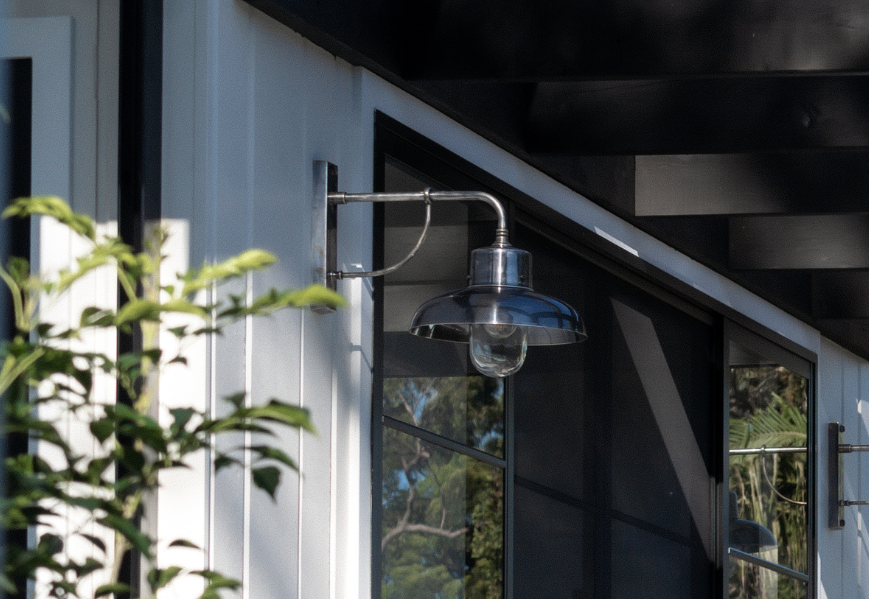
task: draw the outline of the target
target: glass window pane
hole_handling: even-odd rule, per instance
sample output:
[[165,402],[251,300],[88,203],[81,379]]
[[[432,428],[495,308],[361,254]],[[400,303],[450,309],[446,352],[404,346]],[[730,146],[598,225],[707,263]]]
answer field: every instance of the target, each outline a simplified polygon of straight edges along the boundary
[[[729,560],[729,597],[743,599],[808,599],[808,586],[803,582],[777,573],[766,568],[739,560],[731,556]],[[772,561],[776,561],[774,552],[758,553],[759,557]]]
[[614,312],[612,346],[612,480],[613,508],[620,512],[680,536],[684,539],[699,539],[711,560],[713,543],[712,493],[714,478],[711,464],[710,407],[712,392],[711,366],[713,362],[712,330],[707,324],[687,317],[673,308],[648,298],[619,294],[611,300]]
[[[614,519],[612,523],[612,558],[613,564],[612,599],[669,599],[685,597],[708,597],[708,590],[704,575],[707,568],[693,560],[691,548],[661,536]],[[700,578],[701,586],[692,592],[692,585],[695,578]]]
[[382,566],[381,590],[383,599],[403,599],[421,597],[444,599],[501,599],[503,591],[504,471],[474,459],[439,447],[383,426],[382,534],[381,538]]
[[594,559],[589,546],[591,537],[586,530],[586,516],[583,510],[517,485],[514,494],[515,555],[514,560],[514,595],[516,599],[589,599],[593,598],[594,574]]
[[384,380],[383,405],[383,414],[499,457],[504,457],[504,421],[503,380],[479,376],[462,376],[458,377],[432,377],[388,378]]
[[[730,419],[729,518],[730,546],[803,573],[808,572],[807,547],[807,441],[808,379],[752,350],[733,342],[730,346]],[[805,583],[731,558],[730,583],[730,598],[773,597],[788,599],[803,597],[806,592]]]
[[598,463],[595,447],[595,412],[607,398],[593,384],[597,366],[596,358],[606,351],[606,344],[599,333],[603,326],[595,304],[588,300],[601,285],[600,274],[562,247],[524,227],[517,226],[515,245],[532,253],[534,289],[565,301],[582,315],[590,338],[581,344],[530,347],[523,367],[513,378],[513,388],[515,427],[515,466],[516,476],[576,499],[585,499],[593,494],[594,473]]

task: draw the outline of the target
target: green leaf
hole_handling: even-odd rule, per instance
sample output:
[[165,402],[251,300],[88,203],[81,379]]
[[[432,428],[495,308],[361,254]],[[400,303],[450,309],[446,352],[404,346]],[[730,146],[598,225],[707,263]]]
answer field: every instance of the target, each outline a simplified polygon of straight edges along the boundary
[[207,570],[193,571],[192,574],[198,575],[208,581],[208,587],[215,589],[220,588],[237,589],[241,587],[241,583],[237,580],[228,577],[218,572]]
[[78,565],[75,569],[77,574],[80,578],[92,573],[103,568],[104,564],[99,561],[89,557],[87,557],[84,564]]
[[114,514],[109,514],[97,520],[99,523],[112,529],[124,536],[132,545],[136,549],[148,559],[152,559],[152,540],[138,529],[133,523],[121,517]]
[[219,454],[214,460],[213,465],[216,472],[220,470],[231,465],[243,466],[243,462],[239,460],[225,454]]
[[163,303],[161,310],[169,312],[192,314],[201,318],[205,318],[209,315],[202,307],[184,299],[173,299]]
[[119,326],[130,322],[155,321],[159,320],[161,308],[159,303],[154,301],[143,299],[132,299],[122,306],[118,312],[116,318],[116,324]]
[[169,547],[182,547],[196,549],[201,549],[199,546],[186,539],[177,539],[169,543]]
[[89,541],[95,546],[105,553],[106,550],[106,546],[103,540],[98,537],[88,534],[82,533],[78,534]]
[[82,312],[80,320],[80,327],[106,327],[113,326],[115,317],[114,312],[110,310],[93,307],[89,307]]
[[258,446],[251,446],[249,449],[259,454],[258,460],[265,459],[272,459],[280,462],[297,471],[297,466],[293,459],[283,451],[275,447],[263,445]]
[[114,423],[108,419],[101,419],[96,421],[91,422],[89,426],[92,434],[102,443],[106,441],[114,432]]
[[49,555],[55,555],[63,551],[64,543],[62,539],[58,536],[50,533],[45,533],[40,538],[38,544],[38,549],[43,552]]
[[266,466],[252,469],[253,483],[259,488],[267,492],[274,501],[275,499],[275,494],[280,482],[281,474],[279,468],[272,466]]
[[170,429],[176,434],[183,429],[197,411],[191,408],[178,408],[170,410],[170,414],[172,415],[174,421]]
[[208,287],[214,283],[220,283],[243,276],[252,270],[259,270],[276,262],[274,255],[263,250],[257,249],[251,249],[217,264],[205,264],[197,270],[188,271],[183,277],[184,285],[182,294],[186,296]]
[[96,237],[93,221],[85,215],[74,213],[68,204],[58,196],[37,196],[17,198],[2,212],[3,219],[11,216],[26,217],[35,214],[41,214],[51,216],[74,231],[92,240]]
[[237,392],[237,393],[226,396],[223,399],[233,405],[238,409],[242,408],[245,400],[246,394],[245,392]]
[[0,588],[8,594],[12,595],[17,593],[17,588],[12,581],[6,574],[0,573]]
[[315,305],[321,305],[335,307],[342,307],[347,305],[346,300],[340,295],[320,285],[311,285],[306,288],[301,290],[295,291],[285,296],[281,302],[282,305],[293,307],[299,307]]
[[164,569],[155,568],[148,573],[148,580],[152,590],[156,591],[164,587],[182,572],[182,568],[175,566],[171,566]]
[[244,416],[248,418],[259,418],[283,423],[291,426],[305,429],[312,433],[316,432],[307,409],[285,403],[275,399],[271,399],[267,405],[249,408],[244,411]]

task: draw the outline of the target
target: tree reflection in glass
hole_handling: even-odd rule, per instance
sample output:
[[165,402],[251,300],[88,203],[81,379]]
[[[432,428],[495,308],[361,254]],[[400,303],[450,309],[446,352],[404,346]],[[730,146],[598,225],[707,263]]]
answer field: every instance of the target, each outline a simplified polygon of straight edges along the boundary
[[[734,511],[738,517],[758,523],[770,530],[777,541],[777,546],[759,552],[758,556],[803,573],[808,572],[807,537],[807,454],[802,453],[730,455],[730,487],[737,499]],[[730,449],[770,447],[805,448],[807,443],[808,380],[783,366],[772,364],[731,366],[730,375]],[[748,563],[730,558],[729,598],[734,599],[804,599],[807,595],[807,586],[803,582]]]
[[384,380],[383,414],[499,457],[503,457],[504,417],[503,380],[480,376],[458,376],[454,377],[434,377],[388,378]]
[[[382,535],[381,539],[382,569],[381,591],[383,599],[402,599],[411,597],[500,599],[503,594],[504,475],[502,469],[385,426],[383,432]],[[500,383],[494,386],[483,377],[393,378],[384,381],[384,414],[497,456],[503,456],[503,389]]]

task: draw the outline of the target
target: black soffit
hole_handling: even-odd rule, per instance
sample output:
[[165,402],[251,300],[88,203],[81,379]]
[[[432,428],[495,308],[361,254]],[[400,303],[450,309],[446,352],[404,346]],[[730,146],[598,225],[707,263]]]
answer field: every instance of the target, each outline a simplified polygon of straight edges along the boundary
[[374,1],[352,0],[246,0],[343,60],[369,69],[620,216],[808,322],[842,345],[869,359],[869,4],[862,0],[750,0],[738,3],[704,0],[689,3],[666,0],[512,0]]

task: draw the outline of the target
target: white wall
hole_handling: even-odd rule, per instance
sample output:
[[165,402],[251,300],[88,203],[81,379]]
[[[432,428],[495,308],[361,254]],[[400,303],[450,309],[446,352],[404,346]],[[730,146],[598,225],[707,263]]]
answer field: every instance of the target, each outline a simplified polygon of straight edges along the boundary
[[[341,183],[354,188],[370,188],[370,142],[365,150],[359,132],[370,119],[360,119],[360,77],[351,69],[241,2],[165,2],[164,71],[163,196],[164,216],[186,231],[190,247],[180,264],[222,259],[253,245],[277,254],[281,264],[249,282],[253,294],[274,287],[301,287],[309,284],[310,206],[313,160],[328,160],[341,166]],[[369,580],[358,564],[367,562],[367,522],[359,519],[370,513],[368,481],[368,433],[370,338],[366,283],[351,282],[340,289],[355,307],[327,317],[299,310],[240,325],[201,349],[199,380],[179,391],[170,384],[161,387],[161,402],[173,402],[178,395],[214,410],[220,409],[220,397],[245,389],[254,403],[275,396],[309,407],[319,435],[287,435],[279,444],[301,464],[301,477],[288,472],[274,503],[262,493],[251,491],[242,472],[226,472],[209,481],[204,463],[198,473],[201,492],[179,480],[169,481],[161,495],[158,528],[167,535],[182,533],[209,549],[203,564],[187,551],[191,565],[213,567],[245,581],[245,598],[364,596]],[[369,211],[349,209],[342,213],[342,253],[345,270],[371,253]]]
[[[850,444],[869,444],[869,363],[859,358],[824,339],[818,365],[818,411],[819,441],[822,449],[818,469],[818,547],[818,570],[820,574],[819,598],[869,597],[869,532],[867,528],[869,506],[850,506],[845,508],[845,529],[833,530],[827,528],[827,501],[829,491],[826,484],[827,468],[827,456],[823,444],[826,440],[826,427],[828,422],[841,422],[845,427],[844,442]],[[848,500],[869,500],[869,480],[865,476],[869,463],[869,455],[852,453],[844,455],[844,498]]]
[[[66,159],[71,162],[72,170],[62,175],[56,168],[37,163],[33,165],[34,183],[33,193],[60,195],[69,201],[77,211],[91,215],[106,223],[117,219],[118,86],[119,18],[119,0],[91,0],[84,2],[77,0],[7,0],[3,3],[4,17],[35,19],[58,18],[66,21],[70,28],[67,64],[53,64],[71,70],[71,76],[55,82],[70,85],[71,101],[59,109],[53,106],[47,114],[34,115],[34,142],[55,143],[65,147]],[[25,32],[32,44],[43,51],[62,42],[48,31],[44,33]],[[65,182],[42,185],[38,181],[47,176],[66,176]],[[54,123],[66,120],[70,126],[69,135],[58,134]],[[41,98],[34,89],[34,103],[49,102],[53,99],[43,93]],[[49,127],[48,134],[37,130],[41,126]],[[20,28],[10,25],[10,34]],[[48,151],[59,152],[58,147]]]
[[[29,58],[32,62],[32,89],[31,192],[35,195],[59,195],[80,211],[99,218],[98,233],[116,235],[117,179],[117,75],[118,19],[117,2],[27,2],[12,0],[5,3],[1,56],[5,58]],[[73,257],[87,249],[87,244],[51,219],[33,219],[31,230],[31,260],[33,269],[45,274],[74,266]],[[75,323],[85,306],[115,307],[117,294],[114,271],[103,269],[76,283],[73,294],[43,310],[43,319],[60,325]],[[58,428],[76,451],[92,454],[100,450],[84,424],[48,405],[40,407],[40,417],[61,422]],[[114,539],[92,523],[84,526],[81,513],[66,509],[52,522],[58,531],[82,531],[102,537],[110,551]],[[115,350],[115,337],[105,332],[90,334],[68,343],[83,351],[99,351],[111,356]],[[114,381],[105,376],[96,375],[93,393],[95,403],[112,403],[116,397]],[[89,556],[101,558],[100,552],[90,544],[74,537],[65,547],[66,554],[80,560]],[[36,445],[30,448],[51,461],[53,447]],[[103,581],[99,576],[81,588],[84,593],[92,592]]]
[[[249,283],[252,290],[307,284],[312,160],[325,159],[339,165],[339,187],[350,192],[372,189],[373,115],[379,109],[443,146],[667,272],[819,355],[819,440],[829,420],[841,420],[849,427],[851,443],[866,442],[869,423],[858,411],[869,396],[869,365],[821,338],[816,331],[631,226],[371,74],[342,62],[240,1],[165,2],[163,214],[184,232],[187,255],[177,256],[180,266],[223,258],[248,246],[263,247],[279,255],[282,265]],[[301,464],[301,476],[287,475],[276,503],[249,490],[241,473],[226,473],[210,481],[204,462],[194,477],[168,484],[161,493],[158,522],[162,531],[185,534],[209,549],[203,562],[188,554],[189,563],[221,569],[244,580],[246,597],[365,598],[370,588],[370,286],[357,280],[341,286],[352,307],[326,317],[299,311],[244,325],[197,349],[199,370],[193,384],[164,385],[160,395],[165,403],[187,398],[216,410],[221,396],[244,388],[256,403],[274,395],[310,407],[320,435],[288,436],[280,442]],[[820,597],[866,597],[869,563],[864,526],[858,508],[849,508],[846,531],[826,530],[824,453],[818,478]],[[339,263],[344,270],[370,266],[370,206],[341,207]],[[869,485],[860,489],[860,457],[848,460],[849,495],[869,498]]]

